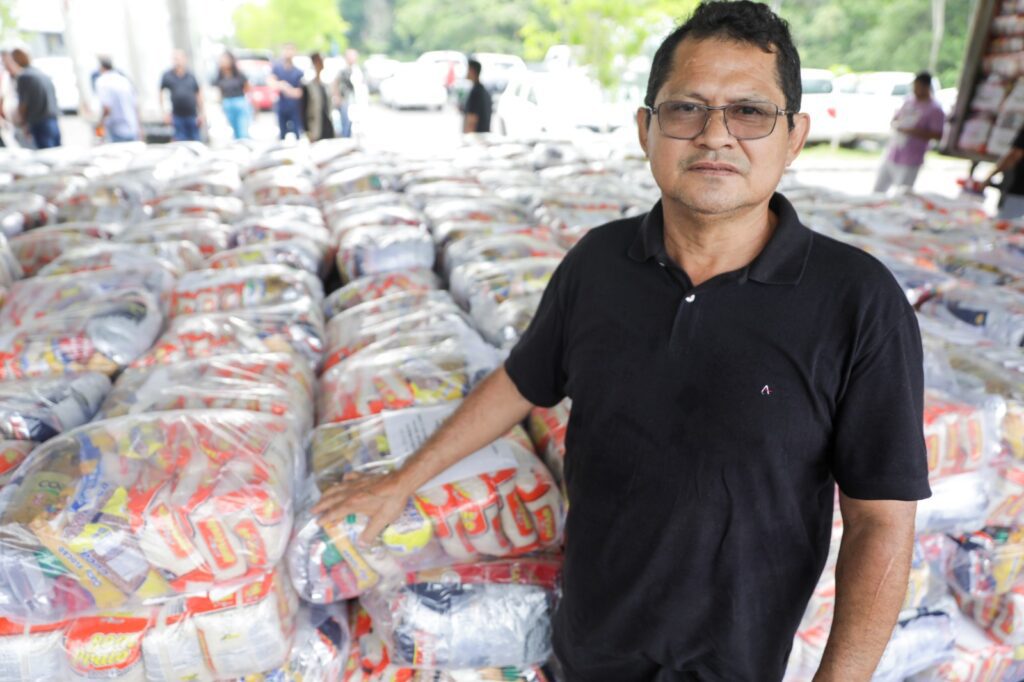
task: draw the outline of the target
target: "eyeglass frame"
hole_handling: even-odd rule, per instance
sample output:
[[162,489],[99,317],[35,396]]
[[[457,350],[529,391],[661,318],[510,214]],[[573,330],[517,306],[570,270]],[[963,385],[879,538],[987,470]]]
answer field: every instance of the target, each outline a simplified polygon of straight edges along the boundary
[[[695,139],[704,133],[710,120],[711,111],[723,111],[723,122],[729,135],[739,141],[746,141],[763,139],[773,134],[776,127],[778,116],[792,116],[800,112],[785,110],[772,102],[764,100],[756,100],[736,102],[730,104],[718,106],[710,106],[696,102],[691,102],[683,100],[666,100],[652,107],[646,105],[642,107],[658,119],[659,130],[669,138],[687,141]],[[776,108],[776,113],[771,130],[762,136],[754,137],[739,137],[732,133],[728,125],[728,119],[725,112],[728,108],[745,104],[767,104]],[[679,103],[690,104],[705,110],[705,120],[700,130],[691,137],[676,137],[665,132],[661,125],[658,111],[664,104]]]

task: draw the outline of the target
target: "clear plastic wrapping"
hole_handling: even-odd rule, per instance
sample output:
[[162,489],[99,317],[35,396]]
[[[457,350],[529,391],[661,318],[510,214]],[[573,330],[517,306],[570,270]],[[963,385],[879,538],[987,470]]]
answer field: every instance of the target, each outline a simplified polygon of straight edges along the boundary
[[428,232],[420,228],[403,226],[364,226],[351,229],[342,236],[338,243],[337,267],[346,283],[359,278],[386,272],[422,269],[429,270],[434,266],[435,254],[434,244]]
[[929,389],[925,393],[924,432],[928,455],[929,476],[934,479],[955,474],[981,470],[990,464],[998,455],[1001,449],[999,435],[999,403],[988,405],[973,405],[941,392]]
[[512,233],[510,234],[495,234],[473,235],[451,243],[445,251],[445,269],[449,274],[457,267],[474,262],[490,262],[514,260],[525,258],[563,258],[566,249],[550,241],[530,234]]
[[323,287],[319,278],[307,272],[279,265],[255,265],[232,269],[213,269],[193,271],[181,277],[168,298],[168,311],[170,316],[231,311],[249,308],[277,305],[305,299],[314,301],[318,309],[323,298]]
[[[99,613],[51,623],[31,624],[0,618],[0,682],[50,682],[54,680],[80,681],[101,679],[137,682],[212,682],[216,680],[261,679],[259,674],[285,666],[295,629],[297,604],[282,575],[273,572],[255,575],[238,586],[174,598],[160,605]],[[308,635],[300,624],[298,633],[308,641]]]
[[957,593],[972,598],[984,598],[1006,594],[1018,584],[1024,564],[1024,529],[1009,527],[990,526],[952,539],[954,545],[945,560],[947,580]]
[[959,286],[942,297],[925,303],[921,308],[924,313],[975,331],[982,338],[986,338],[996,343],[1017,347],[1024,346],[1024,294],[1004,288]]
[[565,399],[557,405],[551,408],[534,407],[527,420],[528,431],[538,452],[560,485],[564,487],[564,465],[566,453],[566,438],[571,408],[571,400]]
[[150,347],[158,335],[163,322],[158,301],[149,292],[132,290],[122,292],[78,306],[63,313],[51,315],[0,333],[0,381],[21,378],[90,371],[111,375],[132,362]]
[[25,277],[30,277],[37,274],[39,270],[62,254],[74,247],[92,244],[103,243],[101,240],[83,233],[36,230],[12,238],[9,243],[10,247],[22,270]]
[[196,245],[187,241],[163,241],[144,244],[128,244],[109,242],[100,242],[82,246],[76,246],[62,253],[37,272],[41,276],[51,276],[109,269],[157,268],[168,269],[174,276],[179,276],[190,270],[201,268],[204,261]]
[[552,258],[528,258],[503,262],[478,262],[465,265],[455,269],[451,274],[450,287],[453,297],[473,314],[474,306],[486,307],[486,303],[496,304],[512,298],[538,294],[542,294],[561,259]]
[[[327,529],[307,515],[299,520],[300,527],[289,553],[289,563],[296,588],[309,601],[324,603],[352,597],[400,578],[406,571],[472,561],[482,556],[505,557],[540,550],[556,550],[561,541],[564,518],[564,503],[553,478],[533,452],[525,433],[518,427],[501,439],[452,467],[419,489],[402,515],[369,548],[360,547],[356,541],[367,520],[355,514]],[[454,409],[453,405],[436,408],[390,412],[363,420],[321,426],[313,432],[311,455],[317,489],[324,491],[350,472],[383,473],[399,468]]]
[[111,387],[110,379],[106,375],[97,373],[75,374],[47,378],[0,382],[0,440],[25,440],[41,442],[90,421],[95,415]]
[[229,248],[232,236],[232,228],[215,220],[204,218],[183,218],[175,217],[157,219],[135,224],[118,236],[119,241],[129,243],[149,243],[165,241],[188,241],[196,245],[204,258]]
[[451,328],[462,324],[467,330],[472,329],[469,321],[446,292],[433,290],[421,293],[395,294],[358,305],[333,317],[327,324],[328,351],[324,364],[325,370],[353,355],[374,342],[399,333],[438,328]]
[[299,610],[293,643],[286,663],[279,668],[259,675],[246,676],[245,682],[340,682],[348,658],[351,642],[346,605],[304,605]]
[[288,211],[278,211],[256,216],[251,215],[235,223],[233,241],[233,246],[241,246],[257,244],[265,244],[296,239],[304,239],[316,245],[321,254],[328,254],[330,247],[330,234],[318,213],[311,216],[304,212]]
[[37,445],[35,441],[19,440],[0,440],[0,489],[9,483],[18,467],[31,453]]
[[327,210],[328,220],[333,234],[340,235],[355,227],[372,225],[385,226],[403,225],[416,227],[424,225],[425,217],[414,209],[401,203],[399,198],[393,204],[369,207],[361,207],[351,210],[340,210],[332,207]]
[[525,667],[544,663],[551,654],[551,617],[557,597],[560,562],[556,559],[540,557],[473,563],[419,572],[406,576],[405,584],[376,590],[362,596],[360,602],[371,615],[375,631],[387,645],[392,662],[400,666],[423,668],[450,668]]
[[402,667],[392,662],[390,652],[385,644],[374,630],[371,616],[361,607],[353,607],[351,632],[353,643],[345,671],[344,682],[494,682],[499,680],[503,682],[554,682],[555,678],[539,665],[526,668],[494,668],[451,670],[427,670]]
[[0,616],[23,620],[55,620],[93,609],[112,609],[225,585],[274,567],[283,555],[291,531],[294,485],[302,470],[302,449],[286,421],[272,416],[237,410],[199,410],[124,417],[96,422],[56,437],[36,449],[0,494]]
[[981,630],[961,616],[954,614],[954,627],[956,634],[956,643],[949,659],[908,678],[906,682],[934,682],[938,681],[961,682],[1015,682],[1021,679],[1020,673],[1024,672],[1019,666],[1012,647],[998,643]]
[[153,214],[154,218],[175,217],[194,217],[207,218],[223,222],[232,222],[241,218],[245,211],[245,207],[242,201],[235,197],[219,196],[212,196],[191,192],[186,192],[161,198],[153,203]]
[[374,353],[364,352],[332,367],[323,373],[319,382],[317,410],[320,423],[338,422],[365,417],[384,411],[432,405],[464,398],[480,380],[496,366],[496,357],[456,344],[444,344],[435,347],[413,346],[390,349]]
[[11,237],[21,233],[53,222],[56,218],[56,208],[47,201],[46,197],[26,191],[0,193],[0,234]]
[[172,319],[166,331],[148,352],[133,364],[138,367],[172,363],[230,353],[262,353],[290,352],[302,358],[314,368],[320,364],[324,347],[324,329],[319,304],[309,299],[302,299],[290,303],[230,312],[180,316]]
[[324,315],[329,319],[342,312],[365,302],[375,300],[389,295],[403,293],[423,293],[440,288],[440,282],[435,274],[428,269],[421,269],[402,272],[376,274],[354,280],[330,294],[324,301]]
[[69,312],[98,300],[129,291],[146,291],[159,298],[174,285],[174,277],[165,269],[147,269],[132,268],[43,277],[39,276],[18,281],[10,289],[7,301],[0,311],[0,328],[9,329],[54,315]]
[[315,192],[316,198],[322,203],[327,203],[360,194],[387,191],[395,188],[398,183],[398,175],[393,166],[381,164],[368,164],[335,171],[329,174],[320,181]]
[[214,269],[228,269],[256,265],[281,265],[303,270],[315,275],[320,274],[325,267],[321,249],[313,242],[304,238],[296,238],[268,243],[257,243],[240,246],[216,254],[206,260],[206,267]]
[[8,287],[22,277],[23,273],[20,265],[5,236],[0,233],[0,287]]
[[99,418],[105,418],[186,409],[239,409],[270,414],[285,418],[292,424],[297,434],[304,435],[312,428],[314,375],[307,364],[290,353],[239,353],[222,355],[144,368],[129,368],[121,374],[99,409]]

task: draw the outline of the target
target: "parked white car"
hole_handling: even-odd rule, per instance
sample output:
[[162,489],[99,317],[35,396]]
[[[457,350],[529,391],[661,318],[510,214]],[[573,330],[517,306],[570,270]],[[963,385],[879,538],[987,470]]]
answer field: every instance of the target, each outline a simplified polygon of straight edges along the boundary
[[831,71],[823,69],[801,69],[802,91],[801,111],[810,115],[811,122],[808,143],[825,142],[846,142],[841,132],[838,117],[838,95],[835,85],[835,78]]
[[432,70],[433,77],[437,83],[447,88],[453,86],[460,80],[466,78],[468,66],[468,57],[463,53],[451,50],[427,51],[418,57],[416,63],[429,66]]
[[380,102],[386,106],[398,109],[420,108],[427,109],[442,109],[447,101],[448,94],[446,88],[434,77],[436,70],[433,64],[415,63],[401,64],[394,74],[380,83]]
[[496,53],[475,53],[472,58],[481,63],[480,81],[493,94],[500,94],[504,92],[511,78],[526,73],[528,69],[523,59],[515,55]]
[[362,66],[365,76],[367,85],[371,93],[378,93],[380,84],[386,79],[392,76],[399,67],[401,63],[397,60],[388,57],[382,54],[372,54],[363,62]]
[[518,138],[545,137],[569,137],[581,131],[612,132],[633,122],[634,109],[629,104],[608,102],[599,84],[582,73],[571,71],[555,72],[528,72],[512,79],[497,104],[492,131]]

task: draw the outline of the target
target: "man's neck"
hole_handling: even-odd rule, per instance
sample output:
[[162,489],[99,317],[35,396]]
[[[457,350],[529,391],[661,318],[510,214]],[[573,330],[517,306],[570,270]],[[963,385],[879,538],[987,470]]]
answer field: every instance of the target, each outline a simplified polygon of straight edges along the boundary
[[718,275],[743,268],[755,259],[770,239],[777,223],[777,216],[768,209],[768,201],[724,215],[712,215],[696,213],[670,200],[663,200],[664,231],[665,247],[668,254],[686,273],[695,287]]

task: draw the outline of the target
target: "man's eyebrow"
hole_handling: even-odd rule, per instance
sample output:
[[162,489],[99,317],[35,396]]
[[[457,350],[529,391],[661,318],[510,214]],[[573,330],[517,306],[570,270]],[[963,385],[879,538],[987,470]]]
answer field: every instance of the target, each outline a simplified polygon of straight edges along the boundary
[[[678,91],[670,91],[666,93],[666,100],[692,100],[707,104],[710,100],[700,93],[693,91],[686,92]],[[754,92],[749,92],[742,96],[730,98],[727,103],[746,102],[771,102],[772,99],[760,93]]]

